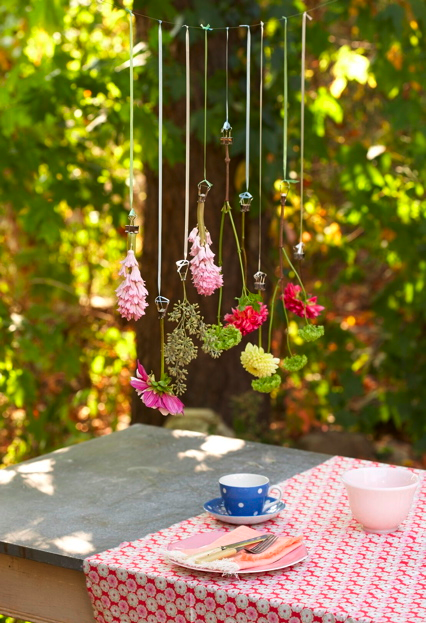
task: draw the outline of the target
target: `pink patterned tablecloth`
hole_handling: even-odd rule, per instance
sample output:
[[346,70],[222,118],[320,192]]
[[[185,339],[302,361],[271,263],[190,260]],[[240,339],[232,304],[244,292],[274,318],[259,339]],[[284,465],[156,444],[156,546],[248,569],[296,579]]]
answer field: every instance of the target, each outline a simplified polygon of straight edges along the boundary
[[340,476],[347,469],[372,463],[337,456],[310,470],[281,483],[287,507],[280,516],[262,525],[268,532],[290,535],[303,534],[309,551],[309,558],[293,567],[276,571],[231,577],[187,570],[164,561],[160,553],[168,543],[198,532],[234,529],[204,514],[187,520],[144,538],[92,556],[85,560],[84,567],[88,589],[97,623],[333,623],[426,623],[426,482],[422,470],[418,472],[423,482],[409,516],[397,532],[387,535],[365,534],[351,516]]

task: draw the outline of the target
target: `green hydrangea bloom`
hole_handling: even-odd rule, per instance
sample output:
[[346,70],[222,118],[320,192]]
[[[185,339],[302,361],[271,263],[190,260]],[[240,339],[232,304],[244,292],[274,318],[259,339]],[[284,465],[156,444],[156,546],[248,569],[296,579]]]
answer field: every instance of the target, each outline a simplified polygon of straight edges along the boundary
[[301,369],[305,366],[308,361],[306,355],[293,355],[293,356],[285,358],[283,362],[283,368],[291,372],[295,372]]
[[256,391],[264,393],[269,393],[280,386],[281,382],[281,378],[279,374],[274,374],[274,375],[267,377],[260,378],[253,380],[251,384],[253,389]]
[[242,334],[235,326],[231,325],[225,327],[221,325],[211,325],[204,333],[202,350],[215,358],[219,357],[222,351],[227,350],[239,344],[242,338]]
[[324,326],[308,324],[298,330],[298,335],[304,340],[309,342],[314,341],[318,339],[324,335]]

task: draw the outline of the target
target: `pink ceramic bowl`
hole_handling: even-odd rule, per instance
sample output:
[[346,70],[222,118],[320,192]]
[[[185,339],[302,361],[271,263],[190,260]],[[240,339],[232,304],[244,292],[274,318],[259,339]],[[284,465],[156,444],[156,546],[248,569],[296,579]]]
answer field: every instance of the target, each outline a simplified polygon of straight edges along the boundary
[[366,468],[352,469],[343,474],[342,479],[346,488],[353,517],[360,523],[366,532],[383,534],[395,531],[399,525],[408,515],[419,480],[418,476],[406,468],[380,467],[368,467]]

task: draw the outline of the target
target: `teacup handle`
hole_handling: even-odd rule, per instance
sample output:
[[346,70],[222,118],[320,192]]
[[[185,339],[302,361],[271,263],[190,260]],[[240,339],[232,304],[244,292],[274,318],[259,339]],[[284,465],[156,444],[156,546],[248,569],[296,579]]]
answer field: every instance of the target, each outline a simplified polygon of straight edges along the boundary
[[275,495],[273,496],[272,495],[273,490],[278,492],[278,494],[276,497],[276,500],[269,502],[265,503],[263,510],[263,512],[267,511],[272,505],[276,504],[276,501],[282,500],[281,499],[283,495],[282,489],[278,486],[276,485],[269,487],[268,495],[269,497],[275,497]]

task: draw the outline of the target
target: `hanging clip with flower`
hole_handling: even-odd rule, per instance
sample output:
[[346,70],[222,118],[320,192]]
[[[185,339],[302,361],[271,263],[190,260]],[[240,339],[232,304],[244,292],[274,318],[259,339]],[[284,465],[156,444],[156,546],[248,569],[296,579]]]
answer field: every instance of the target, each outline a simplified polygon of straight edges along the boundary
[[159,316],[160,328],[160,379],[156,380],[154,374],[148,375],[144,367],[138,362],[136,376],[131,378],[131,384],[135,389],[143,402],[147,407],[157,409],[164,415],[170,414],[174,415],[183,414],[184,405],[174,394],[171,379],[165,372],[165,348],[164,321],[170,300],[161,294],[162,278],[162,218],[163,214],[162,195],[162,172],[163,168],[162,151],[163,112],[162,107],[163,95],[162,64],[162,25],[160,21],[158,26],[159,72],[159,99],[161,103],[159,107],[158,158],[159,181],[158,188],[158,258],[157,273],[158,295],[155,300]]
[[125,279],[116,290],[118,305],[118,309],[121,316],[129,321],[133,319],[137,320],[143,315],[148,304],[146,300],[148,293],[145,287],[145,283],[141,276],[137,260],[135,256],[136,244],[136,236],[140,228],[135,225],[136,213],[133,208],[133,111],[134,107],[133,100],[133,31],[132,12],[128,10],[129,16],[129,36],[130,58],[130,154],[129,177],[129,201],[130,209],[128,217],[130,222],[125,229],[127,236],[127,254],[125,259],[121,261],[121,268],[118,274]]

